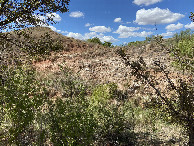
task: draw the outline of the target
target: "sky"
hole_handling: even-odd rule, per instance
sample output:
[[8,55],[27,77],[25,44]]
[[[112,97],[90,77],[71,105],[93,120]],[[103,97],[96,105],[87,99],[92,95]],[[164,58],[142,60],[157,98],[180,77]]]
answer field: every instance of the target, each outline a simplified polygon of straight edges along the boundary
[[68,6],[69,12],[63,13],[53,13],[54,20],[58,23],[56,24],[48,26],[53,30],[66,36],[75,38],[77,39],[86,40],[90,38],[97,37],[103,42],[106,41],[111,42],[115,45],[120,45],[128,43],[128,42],[145,40],[145,37],[153,35],[163,35],[165,38],[173,36],[174,33],[179,32],[183,30],[190,29],[194,30],[194,23],[189,18],[190,12],[194,12],[194,0],[72,0]]

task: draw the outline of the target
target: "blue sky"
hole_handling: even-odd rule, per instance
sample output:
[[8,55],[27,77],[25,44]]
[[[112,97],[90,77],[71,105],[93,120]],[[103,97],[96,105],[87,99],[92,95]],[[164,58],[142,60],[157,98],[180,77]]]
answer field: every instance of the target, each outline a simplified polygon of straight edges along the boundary
[[[54,13],[55,19],[58,23],[48,27],[66,36],[73,37],[79,39],[86,40],[93,37],[99,37],[103,43],[103,41],[109,41],[116,45],[127,43],[133,41],[137,41],[145,40],[145,36],[160,34],[166,37],[171,37],[175,32],[179,32],[188,28],[194,30],[194,23],[190,21],[189,16],[190,12],[194,12],[194,0],[71,0],[69,7],[69,12],[61,14],[62,13]],[[157,30],[154,28],[156,23]]]

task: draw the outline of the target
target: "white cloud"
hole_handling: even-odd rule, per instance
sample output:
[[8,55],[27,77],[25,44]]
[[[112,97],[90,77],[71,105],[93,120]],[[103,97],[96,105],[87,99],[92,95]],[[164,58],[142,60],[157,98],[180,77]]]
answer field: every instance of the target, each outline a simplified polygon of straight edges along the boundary
[[133,3],[137,5],[143,5],[147,6],[163,1],[161,0],[134,0]]
[[84,13],[79,11],[74,11],[76,12],[72,12],[68,15],[71,17],[77,18],[85,16],[84,15]]
[[188,29],[194,29],[194,22],[190,22],[192,23],[185,25],[185,28]]
[[125,32],[120,34],[119,37],[119,38],[123,38],[136,37],[146,37],[152,34],[153,34],[153,32],[149,32],[144,31],[140,32]]
[[62,31],[60,32],[65,34],[66,32],[66,34],[70,32],[67,31]]
[[115,37],[109,36],[104,36],[99,39],[103,42],[107,41],[105,42],[109,42],[113,43],[118,41],[120,40],[113,38]]
[[61,21],[61,18],[59,14],[53,13],[49,13],[51,14],[47,13],[46,16],[46,17],[51,18],[53,18],[54,21]]
[[119,38],[123,38],[134,37],[145,37],[150,35],[154,32],[148,32],[144,31],[140,32],[133,32],[136,31],[140,29],[140,27],[129,27],[121,25],[120,25],[118,29],[113,33],[115,33],[119,34]]
[[148,9],[149,10],[141,9],[136,12],[136,20],[134,22],[138,23],[140,25],[150,25],[148,24],[152,25],[156,23],[157,24],[161,24],[172,23],[182,18],[183,16],[184,18],[184,15],[179,13],[174,13],[172,12],[168,9],[161,9],[157,7],[156,8]]
[[47,27],[48,27],[52,29],[54,31],[59,33],[63,33],[61,32],[63,31],[56,29],[56,27],[49,25],[50,26],[44,25],[42,26]]
[[122,22],[122,19],[120,18],[116,18],[115,17],[114,22]]
[[183,24],[179,23],[177,24],[171,24],[167,26],[166,27],[167,31],[173,31],[183,28]]
[[121,33],[123,33],[135,31],[140,29],[140,27],[129,27],[121,25],[120,25],[118,29],[117,28],[116,32],[113,33],[123,34]]
[[86,22],[85,27],[88,27],[92,25],[93,24],[87,23]]
[[99,37],[97,38],[101,37],[95,32],[89,32],[91,33],[86,33],[85,32],[84,37],[85,40],[95,37]]
[[172,36],[176,33],[174,32],[168,32],[160,34],[165,37]]
[[69,37],[72,37],[76,39],[84,40],[84,37],[81,35],[83,34],[70,32],[66,35]]
[[86,40],[91,38],[98,37],[103,43],[105,41],[113,43],[118,41],[118,40],[111,36],[105,36],[101,33],[99,34],[95,32],[86,33],[83,35],[79,33],[76,33],[70,32],[65,36],[76,38],[74,39]]
[[92,31],[101,33],[110,32],[111,32],[111,28],[110,27],[100,26],[93,26],[95,27],[90,27],[89,30]]

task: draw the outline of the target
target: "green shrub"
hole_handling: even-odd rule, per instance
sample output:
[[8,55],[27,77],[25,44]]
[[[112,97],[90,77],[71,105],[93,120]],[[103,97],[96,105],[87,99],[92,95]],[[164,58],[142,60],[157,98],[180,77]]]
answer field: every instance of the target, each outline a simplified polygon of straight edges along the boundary
[[176,44],[171,49],[171,55],[174,56],[175,61],[174,62],[173,64],[180,69],[190,71],[194,71],[194,59],[193,61],[194,53],[194,36],[190,29],[185,31],[181,31],[181,33],[179,34],[175,34],[174,39],[175,37]]
[[104,85],[100,85],[95,88],[90,98],[90,108],[98,124],[96,131],[96,136],[97,142],[104,145],[107,144],[119,145],[134,144],[135,139],[132,131],[133,127],[133,123],[126,120],[124,115],[126,114],[121,110],[122,106],[118,99],[119,97],[117,90],[117,86],[114,84],[106,84]]
[[17,66],[16,68],[10,67],[11,68],[5,67],[1,69],[3,69],[2,80],[2,86],[0,86],[0,92],[1,96],[0,103],[1,103],[0,107],[2,112],[0,125],[1,129],[2,136],[0,138],[0,142],[4,140],[12,145],[14,143],[18,145],[24,145],[33,144],[35,137],[29,134],[30,130],[32,135],[33,131],[34,133],[33,123],[37,116],[37,112],[40,111],[43,104],[46,98],[45,95],[45,90],[43,86],[36,78],[36,74],[34,69],[24,66]]
[[144,45],[145,45],[146,42],[144,41],[136,41],[134,42],[129,42],[128,45],[130,47],[140,47]]
[[191,30],[190,29],[186,29],[188,30],[182,31],[179,33],[174,34],[174,36],[173,37],[176,43],[180,43],[178,42],[184,40],[189,40],[192,36],[193,34]]
[[94,43],[101,45],[102,45],[102,43],[99,38],[95,37],[91,39],[86,40],[89,42]]
[[[94,88],[91,95],[86,94],[85,90],[86,90],[80,82],[73,82],[73,91],[77,91],[78,92],[73,92],[73,96],[66,96],[68,95],[64,96],[57,98],[55,101],[51,100],[48,104],[49,111],[45,113],[47,124],[47,129],[48,137],[54,145],[86,145],[95,144],[99,145],[112,144],[130,144],[134,143],[135,139],[132,131],[134,125],[130,122],[125,120],[124,113],[121,109],[123,105],[119,104],[114,104],[118,102],[118,98],[117,86],[114,84],[110,84],[100,85]],[[67,94],[69,88],[66,87],[72,84],[68,84],[71,82],[66,82],[65,78],[61,80],[57,80],[58,85],[63,88],[67,90]],[[55,78],[60,78],[59,76]],[[63,84],[62,86],[59,84]]]
[[112,47],[112,43],[110,42],[106,42],[106,40],[103,44],[103,46],[108,47]]
[[94,141],[94,134],[96,125],[96,121],[93,116],[88,110],[88,104],[89,104],[86,98],[86,97],[77,96],[72,98],[70,97],[65,99],[57,98],[57,100],[53,103],[49,105],[49,112],[47,113],[47,117],[49,136],[50,141],[55,145],[88,145],[93,143]]

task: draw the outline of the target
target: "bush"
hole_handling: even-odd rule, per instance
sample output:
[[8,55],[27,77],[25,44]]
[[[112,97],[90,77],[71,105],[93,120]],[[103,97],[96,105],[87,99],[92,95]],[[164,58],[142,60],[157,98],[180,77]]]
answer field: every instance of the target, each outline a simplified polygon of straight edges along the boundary
[[[56,87],[57,84],[60,91],[64,90],[66,94],[58,97],[56,100],[51,100],[48,104],[48,109],[45,114],[47,125],[45,130],[48,134],[48,139],[55,145],[86,145],[95,144],[99,145],[104,144],[126,144],[134,142],[134,136],[132,131],[133,127],[133,124],[125,120],[124,115],[125,114],[121,109],[122,105],[113,103],[118,102],[119,96],[117,90],[117,86],[114,84],[110,84],[100,85],[94,88],[91,95],[87,95],[86,90],[91,90],[85,86],[81,83],[72,78],[70,73],[66,74],[55,76],[58,80],[54,83],[48,85],[51,86]],[[73,92],[71,91],[78,91],[71,94],[67,94]],[[68,90],[72,88],[74,90]]]
[[194,51],[193,47],[194,41],[194,36],[190,29],[185,31],[181,31],[180,34],[175,34],[174,38],[176,42],[176,44],[172,46],[170,52],[171,50],[171,55],[174,56],[175,61],[174,62],[173,64],[180,69],[194,72],[193,64],[194,66],[193,56],[194,58]]
[[33,136],[34,130],[33,121],[37,118],[37,114],[40,110],[46,98],[45,94],[45,90],[43,86],[36,78],[36,74],[34,69],[23,66],[18,66],[15,68],[12,67],[8,68],[7,66],[3,68],[2,80],[0,88],[1,99],[0,100],[1,106],[0,104],[1,111],[0,128],[1,126],[0,132],[2,136],[0,138],[0,142],[4,140],[7,143],[21,145],[28,145],[35,141],[36,137]]
[[135,140],[133,133],[133,129],[134,123],[130,122],[125,119],[125,112],[122,112],[122,105],[123,104],[119,103],[118,97],[119,97],[117,90],[117,86],[114,84],[107,84],[103,85],[100,85],[96,87],[93,91],[90,101],[90,108],[98,124],[98,126],[96,130],[96,138],[99,144],[106,145],[106,144],[117,145],[123,145],[134,144]]
[[102,45],[102,43],[99,38],[95,37],[91,39],[86,40],[89,42],[94,43],[101,45]]
[[94,134],[96,125],[96,121],[93,116],[88,110],[88,106],[89,104],[86,98],[86,97],[77,96],[77,97],[70,98],[70,97],[65,99],[57,98],[55,102],[49,105],[49,112],[47,113],[48,131],[49,138],[51,142],[55,145],[88,145],[93,143],[94,141]]
[[112,43],[110,42],[106,42],[106,40],[103,44],[103,46],[108,47],[112,47]]

